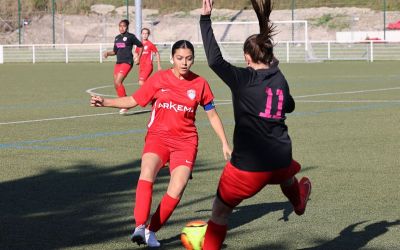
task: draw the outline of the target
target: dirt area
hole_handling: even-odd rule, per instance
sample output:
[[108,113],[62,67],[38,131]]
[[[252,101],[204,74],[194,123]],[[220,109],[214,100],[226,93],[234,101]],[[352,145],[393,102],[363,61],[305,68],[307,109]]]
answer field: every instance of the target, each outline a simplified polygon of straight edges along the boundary
[[[382,12],[361,8],[314,8],[310,9],[295,9],[294,20],[309,20],[309,40],[336,40],[336,31],[382,31],[384,26],[384,17]],[[56,15],[55,39],[58,44],[69,43],[77,44],[84,43],[112,43],[114,36],[118,34],[118,21],[126,17],[126,7],[116,8],[110,5],[96,5],[91,7],[91,14],[85,16],[71,15]],[[144,9],[142,15],[144,27],[148,27],[153,31],[150,39],[156,42],[167,42],[185,39],[195,42],[201,42],[198,24],[200,9],[193,10],[189,13],[179,12],[166,15],[159,15],[157,10]],[[23,27],[21,36],[23,44],[52,44],[53,38],[52,15],[45,15],[40,17],[32,17],[30,23]],[[251,33],[258,32],[256,23],[252,27],[248,26],[215,26],[215,31],[223,41],[242,41]],[[257,21],[253,10],[242,10],[244,11],[221,9],[214,9],[213,14],[213,22],[240,21]],[[293,39],[292,24],[288,25],[278,25],[278,33],[276,40],[286,40]],[[292,10],[274,10],[271,16],[272,21],[279,21],[292,20]],[[0,44],[18,44],[18,31],[6,33],[0,33]],[[400,12],[386,12],[386,24],[400,20]],[[131,22],[131,33],[135,28],[135,22],[134,5],[129,10],[129,18]],[[303,30],[302,25],[294,26],[296,30],[296,39],[303,40]]]

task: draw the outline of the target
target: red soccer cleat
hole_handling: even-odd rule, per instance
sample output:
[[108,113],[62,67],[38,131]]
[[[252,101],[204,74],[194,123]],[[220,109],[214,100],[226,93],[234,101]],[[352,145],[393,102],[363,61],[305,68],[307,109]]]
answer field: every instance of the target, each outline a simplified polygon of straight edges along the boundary
[[300,199],[301,201],[299,205],[295,207],[294,206],[294,210],[297,215],[301,215],[304,214],[309,197],[311,193],[311,183],[309,179],[307,177],[303,177],[300,181],[299,183]]

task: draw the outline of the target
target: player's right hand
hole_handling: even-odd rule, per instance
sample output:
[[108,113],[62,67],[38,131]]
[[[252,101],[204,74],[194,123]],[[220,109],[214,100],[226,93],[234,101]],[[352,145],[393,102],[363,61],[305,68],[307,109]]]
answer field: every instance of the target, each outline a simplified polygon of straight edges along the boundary
[[103,52],[103,56],[106,60],[108,56],[108,52],[106,51]]
[[103,107],[104,99],[102,97],[98,96],[91,96],[90,105],[90,106],[95,107]]

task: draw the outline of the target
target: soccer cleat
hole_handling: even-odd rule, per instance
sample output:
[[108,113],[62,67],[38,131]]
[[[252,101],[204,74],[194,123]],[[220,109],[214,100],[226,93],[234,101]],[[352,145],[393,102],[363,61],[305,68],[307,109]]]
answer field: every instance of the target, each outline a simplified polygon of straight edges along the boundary
[[123,115],[127,115],[128,111],[128,109],[120,109],[119,114]]
[[146,243],[148,247],[160,247],[160,245],[161,245],[159,241],[157,241],[156,237],[154,232],[149,230],[149,229],[146,228],[145,231],[145,237]]
[[297,215],[301,215],[304,214],[309,197],[311,193],[311,184],[310,180],[306,177],[304,177],[300,180],[299,184],[300,198],[300,203],[298,206],[294,207],[294,210]]
[[146,244],[145,231],[145,225],[139,225],[138,228],[137,226],[131,236],[131,240],[133,243],[137,243],[138,245],[145,244]]

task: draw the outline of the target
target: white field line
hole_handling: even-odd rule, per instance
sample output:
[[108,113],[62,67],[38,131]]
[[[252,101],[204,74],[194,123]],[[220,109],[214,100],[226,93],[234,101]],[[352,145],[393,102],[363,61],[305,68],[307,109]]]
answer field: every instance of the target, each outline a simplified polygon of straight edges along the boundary
[[[27,123],[41,122],[46,121],[63,120],[80,118],[111,115],[120,114],[117,112],[111,112],[109,113],[96,114],[84,115],[80,115],[65,117],[49,118],[43,119],[31,120],[8,122],[4,122],[0,123],[0,125],[20,124]],[[310,103],[355,103],[399,103],[400,100],[353,100],[341,101],[319,100],[296,100],[297,102]],[[336,92],[316,94],[311,95],[295,96],[294,98],[296,99],[309,97],[348,94],[363,93],[384,91],[393,90],[399,90],[400,87],[396,87],[392,88],[387,88],[367,90],[352,91],[342,92]],[[112,85],[107,85],[86,90],[87,93],[97,95],[101,95],[97,93],[93,92],[93,90],[112,87]],[[227,105],[232,103],[232,100],[215,100],[216,104],[214,105]],[[148,111],[150,110],[137,110],[139,111],[130,112],[130,114],[134,114]],[[135,83],[124,84],[127,85],[135,85]],[[103,96],[109,96],[107,95],[102,95]]]
[[342,100],[338,101],[326,100],[296,100],[296,102],[305,103],[400,103],[400,100]]
[[379,89],[363,90],[355,91],[337,92],[325,93],[309,95],[297,96],[295,97],[296,99],[303,98],[311,97],[324,96],[338,95],[351,94],[362,93],[375,92],[393,90],[399,90],[400,88],[400,87],[396,87],[392,88],[385,88]]

